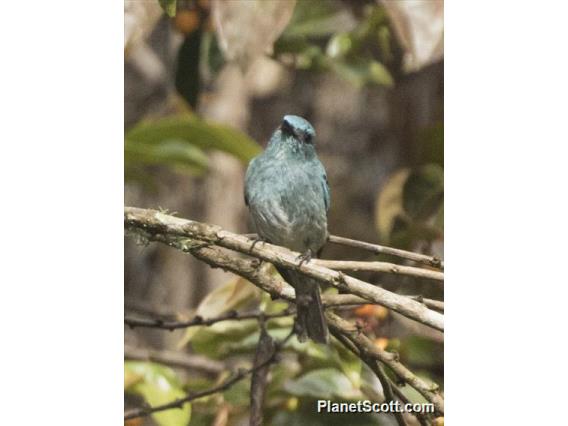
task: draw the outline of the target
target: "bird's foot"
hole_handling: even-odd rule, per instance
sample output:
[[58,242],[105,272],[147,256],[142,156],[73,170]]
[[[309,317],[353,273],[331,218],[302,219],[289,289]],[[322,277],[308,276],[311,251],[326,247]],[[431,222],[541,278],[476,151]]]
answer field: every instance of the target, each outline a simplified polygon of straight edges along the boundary
[[250,250],[249,248],[249,253],[252,253],[257,243],[258,244],[260,242],[264,243],[265,241],[266,240],[257,235],[254,239],[253,237],[253,242],[251,245]]
[[301,254],[297,257],[297,259],[299,262],[298,268],[299,267],[301,267],[304,263],[308,263],[312,258],[313,254],[310,248],[307,251]]

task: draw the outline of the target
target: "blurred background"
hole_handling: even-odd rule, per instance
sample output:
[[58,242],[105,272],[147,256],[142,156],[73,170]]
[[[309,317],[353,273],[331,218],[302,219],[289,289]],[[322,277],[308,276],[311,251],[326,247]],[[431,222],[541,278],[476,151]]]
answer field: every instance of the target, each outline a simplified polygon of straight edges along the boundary
[[[165,210],[178,216],[219,225],[238,234],[252,232],[243,198],[243,181],[248,161],[262,150],[285,114],[301,115],[312,123],[317,132],[316,147],[328,174],[332,197],[328,228],[332,234],[443,256],[443,1],[431,0],[377,1],[355,0],[208,1],[204,0],[125,0],[125,205]],[[141,245],[129,237],[125,238],[125,313],[184,318],[198,313],[212,315],[253,302],[262,306],[279,303],[266,300],[255,287],[223,271],[211,269],[188,255],[158,244]],[[339,400],[369,398],[373,386],[380,401],[380,391],[361,367],[335,347],[303,349],[297,344],[293,368],[288,368],[289,376],[273,381],[265,416],[266,424],[338,424],[347,421],[342,416],[310,418],[309,401],[319,396]],[[345,313],[361,321],[379,346],[398,351],[404,364],[422,376],[443,386],[443,335],[380,307],[368,305]],[[140,348],[203,356],[216,362],[233,363],[230,354],[252,354],[259,329],[254,323],[247,329],[238,325],[169,332],[125,328],[127,360]],[[140,396],[150,402],[170,398],[190,386],[215,382],[210,372],[175,368],[164,373],[160,364],[131,361],[126,370],[145,379],[145,387],[127,385],[127,404],[136,405]],[[191,407],[130,424],[247,424],[248,393],[245,382],[241,397],[238,390]],[[412,294],[443,300],[443,287],[431,281],[368,273],[356,276],[401,294]],[[321,256],[330,259],[371,260],[370,254],[350,248],[328,245]],[[391,416],[357,416],[353,424],[394,424]],[[151,387],[152,377],[167,376],[171,394],[163,395]],[[233,346],[221,347],[230,332]],[[408,388],[410,400],[424,401]],[[400,259],[379,258],[400,263]]]

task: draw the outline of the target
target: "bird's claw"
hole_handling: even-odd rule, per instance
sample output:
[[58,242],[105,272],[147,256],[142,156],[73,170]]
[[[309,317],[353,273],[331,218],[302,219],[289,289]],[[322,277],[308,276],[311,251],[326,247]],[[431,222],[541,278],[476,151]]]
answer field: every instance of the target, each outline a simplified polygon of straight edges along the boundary
[[261,242],[264,243],[265,241],[262,237],[258,236],[257,237],[253,239],[253,244],[252,242],[251,246],[249,250],[249,253],[252,253],[257,243]]
[[312,254],[313,256],[311,249],[308,249],[307,251],[299,255],[298,254],[297,260],[299,261],[299,265],[297,266],[301,267],[304,263],[308,263],[312,258]]

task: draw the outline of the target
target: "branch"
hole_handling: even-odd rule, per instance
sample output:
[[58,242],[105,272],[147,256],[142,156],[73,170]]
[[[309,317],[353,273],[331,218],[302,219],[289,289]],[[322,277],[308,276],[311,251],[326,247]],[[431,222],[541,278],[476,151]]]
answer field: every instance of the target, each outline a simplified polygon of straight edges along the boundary
[[[376,360],[367,356],[362,355],[358,347],[336,329],[332,329],[331,332],[337,340],[339,340],[344,346],[368,365],[378,378],[382,386],[385,399],[386,402],[394,401],[394,396],[392,391],[391,384],[384,372]],[[403,413],[395,412],[393,414],[399,426],[407,426],[407,424],[402,414]]]
[[126,345],[124,352],[124,357],[128,359],[157,362],[176,367],[203,371],[207,373],[219,373],[225,370],[225,365],[221,362],[212,360],[208,358],[196,355],[179,352],[163,350],[155,350],[138,348]]
[[258,244],[243,236],[226,231],[220,227],[174,217],[152,210],[125,207],[125,228],[149,240],[158,241],[188,252],[199,258],[198,252],[202,254],[201,259],[214,266],[223,267],[244,277],[255,276],[256,272],[250,271],[250,264],[247,272],[242,268],[247,266],[242,259],[234,259],[209,246],[216,245],[250,255],[277,265],[298,271],[306,275],[372,302],[382,305],[403,315],[439,330],[443,330],[443,314],[427,309],[423,304],[404,296],[399,295],[336,271],[317,265],[313,262],[297,263],[299,254],[285,248],[266,243]]
[[439,394],[437,385],[429,385],[413,373],[398,360],[398,356],[394,353],[388,352],[381,349],[377,346],[354,325],[335,314],[328,311],[326,315],[327,322],[333,332],[340,333],[347,337],[359,350],[361,357],[371,357],[381,362],[386,365],[403,380],[415,389],[430,402],[434,404],[435,409],[443,415],[444,410],[444,401],[441,395]]
[[181,408],[185,404],[197,399],[227,390],[232,386],[252,373],[276,361],[277,355],[282,348],[294,334],[293,328],[289,335],[284,339],[275,343],[275,349],[272,355],[266,361],[254,366],[249,369],[240,369],[230,378],[219,385],[204,391],[193,393],[188,393],[186,397],[177,399],[171,402],[159,406],[138,408],[127,411],[124,416],[124,421],[136,418],[147,416],[151,414],[175,408]]
[[[324,294],[322,297],[324,306],[340,306],[351,305],[374,304],[371,302],[358,296],[346,294]],[[426,298],[420,295],[414,295],[410,296],[404,296],[423,304],[429,308],[444,311],[444,302],[432,299]]]
[[314,259],[314,263],[326,267],[330,269],[346,271],[363,271],[389,273],[404,275],[420,278],[426,278],[443,282],[445,273],[421,268],[397,265],[392,263],[384,262],[347,261],[337,260],[332,260]]
[[[403,404],[412,403],[404,394],[397,385],[392,382],[392,380],[388,379],[390,384],[391,388],[396,396],[401,400]],[[428,415],[422,412],[417,411],[410,413],[415,416],[421,426],[428,426],[432,424],[428,419]]]
[[348,238],[331,235],[328,240],[330,243],[358,248],[377,254],[383,254],[395,256],[421,263],[443,270],[444,264],[442,260],[436,257],[426,255],[412,252],[390,247],[354,240]]
[[[431,315],[435,319],[443,319],[443,315],[426,309],[420,296],[401,296],[325,268],[311,264],[298,266],[290,258],[295,260],[294,253],[280,247],[261,243],[262,249],[254,247],[254,242],[243,237],[220,230],[220,228],[176,218],[153,211],[126,208],[125,215],[126,228],[148,240],[158,241],[188,253],[213,267],[219,267],[237,274],[243,277],[272,296],[291,301],[296,300],[293,288],[283,280],[270,274],[257,259],[246,259],[213,246],[215,241],[227,248],[234,246],[254,251],[259,258],[270,260],[275,259],[274,263],[287,265],[290,263],[307,275],[314,276],[321,273],[332,274],[331,283],[347,291],[361,283],[358,288],[370,288],[369,293],[359,291],[368,297],[350,294],[323,295],[324,306],[354,305],[364,303],[377,303],[402,313],[398,306],[402,305],[410,317],[429,326],[427,321],[422,321],[420,315]],[[395,374],[423,395],[426,399],[434,404],[439,413],[443,413],[443,399],[437,391],[437,386],[428,384],[414,374],[398,361],[397,355],[380,349],[354,326],[331,312],[327,312],[326,317],[331,329],[348,337],[359,349],[361,354],[377,360],[388,366]],[[195,237],[196,233],[193,227],[199,227],[204,234],[201,240]],[[338,276],[348,284],[339,286],[336,281]],[[189,222],[189,232],[183,229]],[[174,220],[174,226],[170,226],[169,220]]]
[[217,317],[205,319],[200,316],[196,316],[190,320],[184,321],[180,321],[157,319],[139,318],[125,317],[124,323],[131,328],[139,327],[165,329],[171,331],[182,328],[187,328],[195,326],[205,326],[214,324],[218,322],[233,320],[260,319],[266,319],[277,318],[287,316],[294,314],[295,309],[289,308],[281,312],[270,314],[266,314],[260,311],[245,313],[239,313],[235,311],[230,311]]

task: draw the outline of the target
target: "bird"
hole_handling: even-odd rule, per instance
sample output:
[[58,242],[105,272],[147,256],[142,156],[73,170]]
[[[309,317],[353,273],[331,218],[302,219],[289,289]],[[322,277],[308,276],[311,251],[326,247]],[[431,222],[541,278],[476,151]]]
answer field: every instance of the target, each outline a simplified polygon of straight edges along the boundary
[[[320,255],[322,249],[329,237],[327,221],[331,198],[329,184],[325,168],[318,158],[315,147],[316,133],[313,126],[304,118],[294,115],[286,115],[270,138],[266,148],[261,154],[251,160],[246,171],[244,197],[258,235],[258,240],[282,246],[300,253],[300,264]],[[296,291],[296,333],[300,342],[304,342],[309,338],[318,343],[329,343],[329,333],[323,310],[319,286],[316,280],[293,270],[277,266],[277,271]]]

